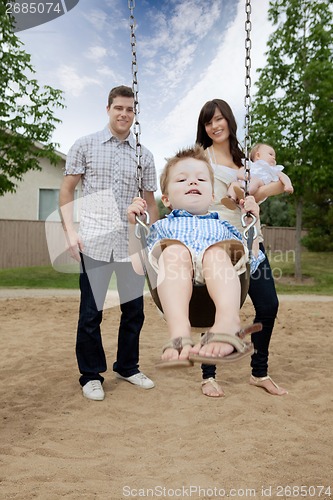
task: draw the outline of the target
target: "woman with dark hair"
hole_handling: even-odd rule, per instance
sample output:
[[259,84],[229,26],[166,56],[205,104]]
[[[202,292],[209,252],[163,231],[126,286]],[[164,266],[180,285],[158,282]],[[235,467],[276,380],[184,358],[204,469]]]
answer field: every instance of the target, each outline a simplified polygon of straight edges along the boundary
[[[200,112],[197,127],[197,135],[196,142],[203,147],[214,170],[215,186],[215,197],[212,209],[219,212],[222,218],[237,227],[242,233],[241,214],[240,209],[230,210],[220,202],[226,195],[229,184],[237,180],[237,170],[243,166],[242,161],[244,155],[237,138],[237,124],[233,113],[228,103],[220,99],[214,99],[205,103]],[[252,334],[252,340],[255,350],[251,360],[252,373],[250,379],[250,384],[264,389],[272,395],[282,395],[287,394],[286,390],[275,383],[268,374],[268,365],[269,345],[279,304],[274,281],[267,255],[265,260],[260,264],[256,272],[250,278],[249,295],[255,309],[255,323],[260,322],[264,325],[261,332]],[[202,364],[202,371],[203,375],[202,388],[203,395],[218,397],[224,395],[223,388],[215,381],[216,366]],[[266,197],[283,193],[283,184],[279,181],[260,187],[257,192],[255,198],[257,202],[263,201]],[[265,252],[262,235],[260,233],[260,249]]]

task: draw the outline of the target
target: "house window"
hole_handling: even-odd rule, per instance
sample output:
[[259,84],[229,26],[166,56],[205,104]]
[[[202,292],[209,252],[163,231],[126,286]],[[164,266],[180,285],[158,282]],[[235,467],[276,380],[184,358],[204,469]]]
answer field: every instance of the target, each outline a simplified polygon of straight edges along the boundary
[[[59,211],[59,189],[39,189],[39,205],[38,220],[60,221]],[[74,193],[74,209],[73,218],[74,222],[78,222],[78,210],[76,201],[78,197],[78,193],[76,190]]]
[[52,213],[52,220],[60,221],[58,210],[59,189],[39,189],[39,207],[38,220],[46,220]]

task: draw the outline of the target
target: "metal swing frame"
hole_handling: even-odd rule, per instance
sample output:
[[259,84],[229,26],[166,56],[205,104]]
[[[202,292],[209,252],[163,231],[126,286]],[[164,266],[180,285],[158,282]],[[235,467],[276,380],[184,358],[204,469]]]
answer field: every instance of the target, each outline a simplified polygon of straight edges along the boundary
[[[128,0],[128,6],[130,10],[130,33],[132,56],[132,88],[134,96],[134,111],[135,117],[133,130],[136,140],[137,177],[138,195],[143,198],[143,178],[141,162],[141,145],[140,141],[141,131],[139,119],[139,111],[137,65],[136,42],[135,28],[136,24],[134,14],[135,0]],[[246,14],[245,30],[246,34],[245,46],[246,50],[245,65],[246,72],[245,83],[245,106],[246,110],[245,119],[245,135],[244,139],[245,161],[245,196],[248,196],[248,185],[250,181],[250,169],[248,155],[250,147],[250,114],[251,98],[250,94],[251,84],[250,70],[251,66],[251,40],[250,36],[251,30],[251,0],[246,0],[245,10]],[[192,327],[205,328],[212,326],[214,322],[216,308],[205,285],[194,285],[189,305],[189,319]],[[136,216],[137,223],[135,229],[135,236],[141,240],[141,247],[140,258],[145,274],[149,290],[155,304],[163,315],[163,309],[157,291],[157,274],[149,263],[146,239],[149,233],[149,215],[147,211],[144,220]],[[253,242],[257,235],[255,224],[257,219],[250,213],[242,215],[242,224],[245,229],[243,234],[247,242],[250,256]],[[243,304],[248,292],[250,276],[249,264],[246,271],[239,276],[241,287],[240,308]],[[248,218],[252,218],[251,222],[247,224]]]

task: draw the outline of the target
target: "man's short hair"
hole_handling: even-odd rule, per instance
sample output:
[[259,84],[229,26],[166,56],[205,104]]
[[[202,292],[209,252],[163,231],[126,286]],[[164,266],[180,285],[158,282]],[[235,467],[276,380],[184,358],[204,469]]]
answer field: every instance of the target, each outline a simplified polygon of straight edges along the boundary
[[127,97],[134,98],[134,93],[133,91],[130,87],[123,85],[112,88],[108,96],[108,107],[110,107],[115,97]]

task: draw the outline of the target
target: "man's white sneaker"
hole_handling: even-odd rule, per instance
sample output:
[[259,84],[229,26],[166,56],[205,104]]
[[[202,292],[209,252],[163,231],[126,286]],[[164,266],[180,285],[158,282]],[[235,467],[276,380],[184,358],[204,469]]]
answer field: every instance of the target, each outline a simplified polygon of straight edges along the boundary
[[97,401],[101,401],[104,400],[105,394],[100,381],[98,380],[92,380],[88,382],[82,387],[83,394],[86,398]]
[[129,377],[125,377],[120,375],[119,373],[115,372],[116,378],[118,378],[129,382],[142,388],[147,389],[153,388],[155,386],[154,382],[141,372],[140,372]]

